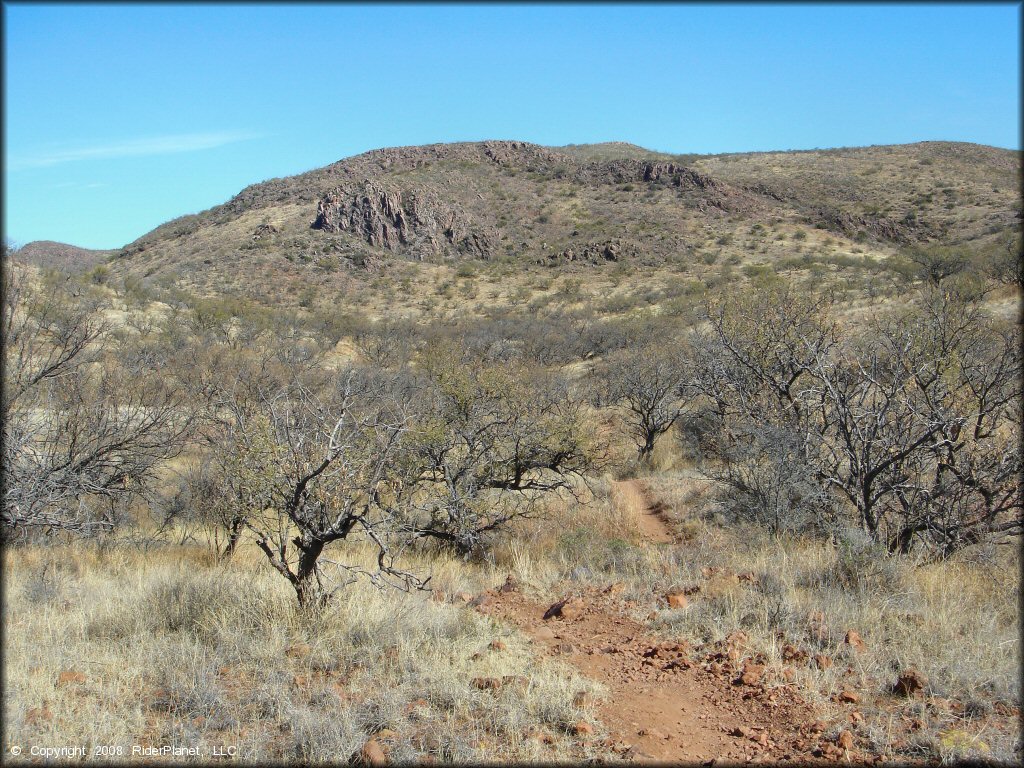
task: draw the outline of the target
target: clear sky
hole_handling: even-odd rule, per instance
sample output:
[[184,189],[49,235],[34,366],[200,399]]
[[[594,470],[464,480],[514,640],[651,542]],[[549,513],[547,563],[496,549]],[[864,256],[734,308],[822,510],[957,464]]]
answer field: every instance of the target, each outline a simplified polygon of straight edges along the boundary
[[703,153],[836,147],[938,140],[965,141],[1020,148],[1019,5],[598,5],[176,5],[4,4],[5,237],[18,243],[47,238],[95,248],[120,247],[166,220],[223,202],[248,184],[308,170],[372,148],[485,139],[520,139],[547,145],[621,140],[662,151]]

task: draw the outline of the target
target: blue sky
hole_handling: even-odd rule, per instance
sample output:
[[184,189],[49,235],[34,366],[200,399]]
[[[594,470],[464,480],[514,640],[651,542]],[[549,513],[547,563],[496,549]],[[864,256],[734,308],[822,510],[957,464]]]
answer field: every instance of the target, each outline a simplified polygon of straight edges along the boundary
[[4,3],[5,237],[18,243],[47,238],[95,248],[120,247],[168,219],[221,203],[248,184],[308,170],[363,151],[384,146],[505,138],[551,145],[621,140],[664,151],[709,153],[953,140],[1020,148],[1019,5],[564,5],[137,5],[51,5]]

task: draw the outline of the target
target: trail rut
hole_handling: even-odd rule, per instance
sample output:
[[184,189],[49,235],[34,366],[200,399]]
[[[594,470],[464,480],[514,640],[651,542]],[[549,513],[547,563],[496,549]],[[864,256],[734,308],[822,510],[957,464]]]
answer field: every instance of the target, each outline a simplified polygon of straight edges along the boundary
[[[619,584],[576,591],[562,617],[543,618],[551,606],[515,590],[495,590],[481,610],[520,629],[535,643],[540,654],[555,655],[606,687],[609,696],[594,711],[608,732],[606,745],[625,759],[664,763],[772,761],[814,762],[811,751],[817,739],[811,728],[813,713],[791,686],[781,682],[749,685],[741,683],[744,636],[736,632],[722,649],[717,663],[698,662],[688,646],[656,638],[628,614]],[[652,501],[646,488],[636,480],[627,480],[623,491],[638,494],[645,504],[631,504],[639,516],[638,524],[649,546],[674,541],[662,505]]]

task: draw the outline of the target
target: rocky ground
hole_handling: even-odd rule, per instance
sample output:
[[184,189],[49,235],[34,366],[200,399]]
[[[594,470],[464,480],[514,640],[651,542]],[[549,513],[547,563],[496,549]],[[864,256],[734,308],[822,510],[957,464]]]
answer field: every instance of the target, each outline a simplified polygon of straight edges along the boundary
[[[834,660],[788,644],[782,647],[782,671],[768,666],[766,657],[752,648],[744,631],[732,631],[724,640],[697,650],[685,642],[666,641],[634,618],[639,606],[623,597],[623,585],[615,582],[603,587],[571,588],[555,603],[532,596],[529,589],[510,576],[504,584],[476,596],[455,596],[477,611],[518,628],[529,638],[539,657],[556,657],[606,689],[607,697],[591,703],[600,729],[581,721],[572,731],[583,742],[591,741],[628,761],[695,764],[750,763],[886,762],[886,756],[873,750],[863,735],[865,718],[861,708],[884,706],[876,695],[857,689],[853,667],[847,670],[848,683],[828,703],[814,702],[794,683],[796,666],[832,667]],[[924,696],[928,680],[911,668],[900,673],[891,692],[890,738],[899,746],[932,721],[962,713],[964,704]],[[649,503],[638,524],[650,547],[675,541],[663,503],[651,499],[644,486],[632,479],[622,483],[643,494]],[[980,731],[1012,729],[1016,711],[994,712]],[[668,607],[684,608],[697,587],[663,596]],[[947,727],[941,738],[979,739],[977,722],[970,731]],[[478,678],[474,685],[495,691],[515,680]],[[855,654],[865,645],[858,632],[850,630],[843,639]],[[753,580],[754,574],[707,573],[706,579]],[[907,703],[921,711],[922,717],[907,717]]]

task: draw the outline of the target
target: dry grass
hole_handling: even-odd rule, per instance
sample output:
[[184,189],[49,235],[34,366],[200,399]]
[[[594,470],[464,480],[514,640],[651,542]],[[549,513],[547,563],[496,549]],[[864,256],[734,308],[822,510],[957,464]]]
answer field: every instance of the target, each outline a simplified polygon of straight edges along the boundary
[[[770,537],[756,528],[720,528],[695,517],[708,484],[684,473],[652,475],[644,481],[676,514],[676,526],[686,534],[678,546],[622,554],[609,577],[627,580],[638,618],[644,617],[666,592],[685,586],[701,587],[685,610],[658,609],[652,629],[708,648],[738,628],[748,634],[747,655],[764,654],[778,681],[784,666],[792,666],[804,695],[825,706],[845,687],[866,693],[862,709],[866,720],[856,727],[877,751],[898,757],[916,754],[939,758],[991,758],[1012,760],[1019,735],[994,732],[967,738],[964,724],[1000,706],[1020,706],[1020,571],[1018,550],[1008,547],[1001,552],[968,552],[948,562],[925,564],[890,558],[852,532],[836,544],[818,540]],[[926,695],[937,698],[941,710],[923,718],[923,729],[916,739],[903,745],[887,737],[895,711],[920,720],[921,703],[898,700],[889,693],[899,671],[914,666],[930,680]],[[782,661],[782,647],[788,642],[834,662],[827,668]],[[853,629],[863,637],[867,648],[858,653],[845,643],[846,631]],[[963,715],[941,709],[944,700],[956,700],[964,704]],[[755,582],[738,581],[731,574],[753,573]],[[720,574],[705,578],[704,568],[719,569]]]
[[[595,686],[553,663],[538,663],[526,639],[467,608],[431,601],[426,594],[383,593],[361,582],[346,588],[325,615],[310,619],[296,612],[289,586],[251,555],[226,565],[216,564],[205,550],[176,548],[150,551],[54,548],[10,551],[5,562],[6,622],[4,718],[11,743],[27,745],[83,744],[91,751],[100,745],[196,746],[204,763],[216,745],[235,745],[242,760],[343,761],[376,733],[396,760],[412,760],[428,755],[447,761],[580,759],[587,751],[565,734],[569,726],[591,716],[573,703],[578,691],[593,691]],[[439,585],[466,589],[487,578],[486,572],[443,560],[435,568]],[[474,677],[521,676],[524,685],[508,685],[495,692],[473,688]],[[83,673],[84,681],[61,681],[61,673]],[[489,650],[490,642],[501,639],[506,649]],[[549,733],[551,746],[536,737]]]
[[[579,744],[565,734],[572,723],[593,718],[574,704],[575,693],[595,686],[552,661],[539,661],[523,636],[467,608],[433,601],[425,594],[382,593],[362,583],[347,587],[324,616],[309,620],[296,612],[290,588],[248,547],[226,566],[201,548],[59,548],[10,550],[4,566],[7,610],[5,720],[12,743],[148,744],[237,745],[242,760],[343,760],[376,733],[396,759],[551,761],[599,756],[599,747]],[[709,649],[737,628],[749,635],[743,654],[765,656],[774,683],[788,666],[805,698],[842,717],[832,698],[846,687],[861,692],[863,721],[851,726],[862,743],[892,757],[1014,759],[1018,734],[985,729],[992,707],[1020,704],[1019,569],[1015,550],[925,565],[886,557],[852,535],[837,545],[820,540],[770,537],[752,528],[722,528],[697,516],[708,485],[686,470],[646,475],[641,482],[668,507],[680,543],[645,547],[636,520],[647,504],[641,492],[608,476],[591,481],[587,504],[564,499],[552,503],[545,518],[521,521],[484,564],[423,553],[406,563],[446,593],[482,591],[513,573],[534,596],[556,596],[568,586],[624,582],[627,606],[655,632]],[[898,671],[913,665],[929,678],[928,699],[898,700],[889,691]],[[488,692],[472,687],[474,677],[521,676],[528,684]],[[829,668],[782,659],[786,643],[829,658]],[[661,601],[666,591],[699,586],[684,610],[667,610]],[[867,647],[858,653],[843,641],[850,628],[862,635]],[[893,724],[911,720],[923,724],[908,741]],[[61,672],[84,672],[86,682],[59,684]],[[755,581],[738,581],[732,574],[752,573]],[[352,554],[367,567],[370,552]],[[942,701],[963,703],[956,713]],[[500,639],[506,649],[489,650]]]
[[[836,545],[823,540],[771,537],[752,527],[722,528],[697,517],[709,484],[685,471],[649,474],[642,479],[655,498],[667,503],[680,543],[661,547],[640,545],[633,517],[647,505],[631,486],[604,481],[594,485],[595,499],[585,507],[567,505],[557,510],[557,522],[526,527],[499,553],[498,565],[514,571],[545,597],[562,593],[567,582],[601,585],[620,580],[635,619],[649,621],[652,631],[708,649],[739,628],[749,636],[743,657],[766,656],[770,678],[781,684],[783,667],[791,667],[803,696],[839,717],[845,716],[831,701],[844,688],[860,692],[864,720],[853,728],[874,749],[893,758],[980,759],[1014,760],[1019,734],[978,730],[979,719],[996,706],[1020,706],[1020,586],[1018,553],[1012,547],[987,558],[976,552],[943,563],[923,564],[888,557],[852,533]],[[894,697],[890,690],[900,670],[915,666],[930,680],[926,695],[939,706]],[[684,587],[700,587],[685,610],[665,609],[663,595]],[[892,723],[904,717],[924,723],[910,741],[894,735]],[[802,664],[783,660],[782,647],[791,643],[809,654]],[[861,635],[867,647],[858,653],[844,641],[851,628]],[[825,656],[833,664],[822,670],[812,660],[815,655]],[[949,700],[962,703],[962,712],[950,711]],[[739,581],[735,574],[753,574],[755,581]],[[719,571],[708,579],[703,569]]]

